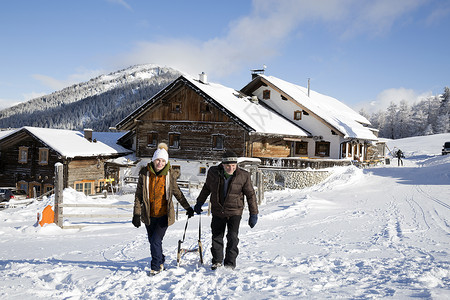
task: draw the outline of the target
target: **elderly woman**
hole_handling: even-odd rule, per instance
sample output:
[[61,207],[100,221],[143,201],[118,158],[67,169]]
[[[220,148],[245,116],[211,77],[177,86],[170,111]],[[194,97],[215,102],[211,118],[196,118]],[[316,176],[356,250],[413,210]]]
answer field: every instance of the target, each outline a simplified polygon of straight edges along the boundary
[[135,197],[134,209],[132,222],[135,227],[140,227],[142,221],[145,225],[148,235],[151,253],[151,270],[150,274],[154,275],[164,270],[164,264],[165,258],[162,247],[162,241],[166,232],[167,228],[175,222],[175,216],[174,205],[172,199],[172,194],[186,210],[189,218],[193,216],[194,212],[181,191],[176,181],[176,175],[172,170],[168,161],[168,146],[164,143],[160,143],[152,158],[152,162],[140,170],[138,182]]

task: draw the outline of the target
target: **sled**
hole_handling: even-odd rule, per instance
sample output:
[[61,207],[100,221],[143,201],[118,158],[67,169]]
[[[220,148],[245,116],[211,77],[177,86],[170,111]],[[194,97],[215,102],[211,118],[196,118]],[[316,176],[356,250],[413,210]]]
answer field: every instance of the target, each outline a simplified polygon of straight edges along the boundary
[[38,222],[41,227],[45,225],[43,224],[49,224],[54,223],[54,212],[51,205],[47,205],[44,209],[42,213],[42,218],[40,222],[39,221],[39,215],[38,218]]
[[197,252],[199,255],[200,264],[203,264],[203,247],[201,241],[201,219],[199,214],[199,232],[198,243],[198,247],[193,249],[188,249],[182,248],[182,244],[183,244],[185,240],[186,232],[188,225],[189,218],[187,218],[184,231],[183,238],[183,239],[178,241],[177,262],[177,266],[180,266],[180,263],[183,256],[187,253],[192,253]]

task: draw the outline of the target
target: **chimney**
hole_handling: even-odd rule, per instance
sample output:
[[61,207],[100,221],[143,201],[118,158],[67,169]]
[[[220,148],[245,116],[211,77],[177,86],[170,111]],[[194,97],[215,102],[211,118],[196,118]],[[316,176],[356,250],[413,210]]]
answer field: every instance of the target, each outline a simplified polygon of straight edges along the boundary
[[203,73],[199,74],[199,81],[202,83],[207,84],[207,74],[206,76],[205,72],[201,72]]
[[256,78],[259,74],[264,74],[267,67],[266,64],[265,66],[264,64],[262,69],[252,69],[251,71],[252,76],[252,80]]
[[310,97],[310,78],[308,78],[308,97]]
[[92,142],[92,138],[93,130],[91,129],[85,128],[84,131],[84,138],[85,138],[90,142]]
[[252,96],[251,97],[251,102],[256,103],[258,103],[258,97],[254,95]]

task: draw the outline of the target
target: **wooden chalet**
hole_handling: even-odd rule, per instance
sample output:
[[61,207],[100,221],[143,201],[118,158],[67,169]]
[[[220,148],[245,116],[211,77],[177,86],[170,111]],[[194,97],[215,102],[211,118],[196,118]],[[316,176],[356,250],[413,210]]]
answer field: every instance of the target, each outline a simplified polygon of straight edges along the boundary
[[378,150],[376,143],[378,142],[377,130],[370,127],[370,122],[364,117],[336,99],[311,90],[308,83],[308,89],[280,79],[262,74],[254,74],[252,81],[243,88],[241,92],[258,98],[260,102],[274,110],[297,125],[311,133],[306,137],[293,141],[292,147],[293,151],[292,156],[316,159],[335,159],[361,161],[371,160]]
[[137,158],[150,158],[160,142],[168,143],[170,159],[177,159],[215,161],[220,161],[224,150],[232,150],[240,156],[253,157],[288,157],[292,155],[292,142],[311,135],[312,134],[257,100],[233,89],[217,84],[208,82],[205,74],[200,74],[200,78],[196,79],[186,76],[181,76],[116,125],[117,130],[130,131],[119,141],[123,145],[131,146],[135,150]]
[[109,160],[129,154],[132,152],[116,144],[117,139],[124,134],[118,133],[94,133],[89,129],[84,132],[55,129],[28,127],[24,127],[0,136],[0,186],[13,186],[27,191],[29,196],[38,196],[53,189],[55,172],[55,163],[60,162],[64,167],[64,188],[71,187],[86,194],[93,194],[102,190],[103,186],[111,182],[111,178],[118,180],[118,167],[108,164]]

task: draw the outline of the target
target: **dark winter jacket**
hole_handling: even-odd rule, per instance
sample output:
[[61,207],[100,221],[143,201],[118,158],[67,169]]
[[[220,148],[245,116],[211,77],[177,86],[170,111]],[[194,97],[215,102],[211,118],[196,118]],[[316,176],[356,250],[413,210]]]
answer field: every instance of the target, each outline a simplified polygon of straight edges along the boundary
[[222,164],[211,167],[208,171],[206,181],[197,199],[197,204],[203,205],[210,194],[211,210],[213,216],[222,217],[220,218],[238,215],[242,215],[244,208],[244,194],[246,197],[250,214],[258,214],[258,210],[256,197],[251,180],[250,174],[246,171],[237,167],[228,186],[225,199],[223,196],[224,177],[224,169]]
[[[151,208],[150,201],[153,201],[152,196],[152,191],[149,191],[149,186],[150,176],[155,176],[153,169],[146,166],[140,169],[137,187],[135,195],[134,210],[133,215],[141,215],[141,221],[148,226],[150,224]],[[172,225],[175,221],[175,214],[174,205],[171,197],[174,196],[182,206],[186,209],[190,208],[190,206],[178,185],[176,179],[176,174],[171,170],[169,162],[159,175],[160,176],[165,176],[165,195],[167,202],[168,226]]]

